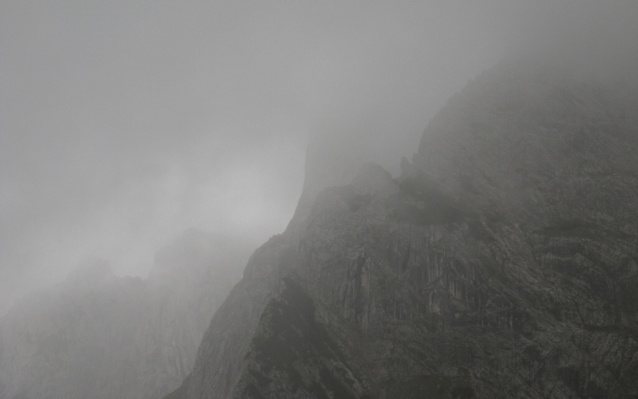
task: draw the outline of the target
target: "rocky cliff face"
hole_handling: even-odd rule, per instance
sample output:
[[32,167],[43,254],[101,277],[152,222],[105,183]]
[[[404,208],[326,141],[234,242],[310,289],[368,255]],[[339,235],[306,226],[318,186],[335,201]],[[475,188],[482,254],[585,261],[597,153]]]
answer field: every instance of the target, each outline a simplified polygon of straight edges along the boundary
[[375,165],[365,166],[351,184],[325,189],[317,196],[309,212],[288,231],[272,239],[254,253],[242,278],[216,313],[202,341],[192,373],[169,398],[499,398],[638,397],[638,239],[638,157],[638,128],[635,98],[622,90],[594,85],[560,69],[513,63],[499,65],[476,79],[450,101],[430,123],[412,162],[402,161],[403,176],[395,179]]
[[105,262],[87,263],[71,273],[63,284],[24,297],[0,321],[0,399],[69,398],[158,398],[176,388],[192,369],[198,345],[214,312],[227,294],[235,280],[235,274],[244,249],[236,243],[232,246],[206,234],[191,230],[155,256],[155,264],[148,279],[116,277]]

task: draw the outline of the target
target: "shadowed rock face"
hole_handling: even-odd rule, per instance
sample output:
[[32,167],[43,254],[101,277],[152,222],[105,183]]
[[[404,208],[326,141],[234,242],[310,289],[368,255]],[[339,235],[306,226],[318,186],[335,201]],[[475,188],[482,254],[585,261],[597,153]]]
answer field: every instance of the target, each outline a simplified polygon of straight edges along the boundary
[[395,180],[378,167],[367,166],[352,184],[321,190],[307,214],[282,235],[273,238],[252,256],[243,278],[216,313],[201,344],[193,373],[170,398],[501,398],[636,397],[638,393],[638,249],[638,157],[638,128],[633,99],[620,91],[588,84],[557,68],[532,68],[513,63],[500,65],[478,77],[463,92],[453,97],[427,127],[417,155],[402,162],[403,175]]
[[241,245],[234,251],[231,246],[203,233],[191,230],[155,256],[155,266],[148,279],[115,276],[105,262],[88,263],[71,272],[64,283],[27,296],[17,303],[0,321],[0,399],[35,399],[42,398],[61,399],[110,398],[144,399],[158,398],[175,389],[191,371],[199,344],[215,309],[220,305],[235,279],[234,270]]

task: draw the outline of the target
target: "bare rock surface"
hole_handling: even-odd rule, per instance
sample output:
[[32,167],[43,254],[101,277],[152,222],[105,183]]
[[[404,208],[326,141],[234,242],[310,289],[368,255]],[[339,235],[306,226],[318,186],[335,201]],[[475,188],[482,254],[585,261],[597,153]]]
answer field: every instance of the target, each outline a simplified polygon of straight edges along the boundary
[[638,199],[638,131],[636,99],[626,88],[600,86],[560,68],[509,62],[488,70],[455,95],[430,123],[411,162],[402,160],[403,176],[393,179],[377,167],[369,166],[349,184],[324,189],[287,232],[270,240],[252,256],[243,278],[216,313],[201,344],[194,370],[181,387],[167,398],[500,398],[638,398]]

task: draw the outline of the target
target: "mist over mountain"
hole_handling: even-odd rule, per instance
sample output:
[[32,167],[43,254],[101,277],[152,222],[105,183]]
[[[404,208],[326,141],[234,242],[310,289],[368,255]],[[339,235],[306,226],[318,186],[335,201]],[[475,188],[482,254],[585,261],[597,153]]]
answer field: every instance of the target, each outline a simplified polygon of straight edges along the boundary
[[638,2],[630,0],[503,1],[374,1],[169,3],[165,2],[82,3],[72,0],[47,4],[28,0],[0,2],[0,399],[161,398],[319,398],[638,398],[638,251],[638,40]]
[[176,388],[192,368],[199,343],[211,317],[238,278],[239,265],[246,261],[249,243],[204,233],[191,228],[156,255],[153,268],[147,280],[136,277],[117,277],[105,261],[89,261],[75,268],[63,283],[26,295],[0,319],[0,398],[158,398]]
[[[420,132],[441,103],[478,71],[492,64],[502,51],[503,41],[494,25],[495,11],[468,2],[471,13],[443,1],[390,3],[368,1],[304,3],[279,0],[265,3],[252,0],[177,3],[148,1],[91,3],[69,0],[53,3],[28,0],[0,2],[0,268],[0,313],[4,313],[17,295],[63,280],[72,267],[86,257],[108,259],[116,275],[147,276],[158,249],[190,226],[219,234],[247,235],[257,244],[284,230],[293,213],[302,187],[306,144],[310,135],[366,135],[365,145],[388,168],[398,168],[393,154],[404,155],[417,144]],[[517,14],[516,10],[505,8],[498,15]],[[466,28],[457,36],[455,25]]]
[[[449,101],[429,124],[411,161],[403,159],[401,176],[395,178],[375,164],[363,167],[349,184],[342,184],[350,172],[329,161],[313,170],[313,149],[309,149],[306,189],[315,194],[314,202],[303,195],[298,212],[285,233],[274,237],[255,252],[242,278],[216,313],[202,341],[194,369],[181,388],[166,398],[358,398],[599,397],[632,398],[638,394],[635,378],[638,373],[638,301],[634,288],[638,282],[637,160],[638,134],[635,87],[609,85],[557,62],[513,57],[482,73]],[[338,185],[322,188],[322,183]]]

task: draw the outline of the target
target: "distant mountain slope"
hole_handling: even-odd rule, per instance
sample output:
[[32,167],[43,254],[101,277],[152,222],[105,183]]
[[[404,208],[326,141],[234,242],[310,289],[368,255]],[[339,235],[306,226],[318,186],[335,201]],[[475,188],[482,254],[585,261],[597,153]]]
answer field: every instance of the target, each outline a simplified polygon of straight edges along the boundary
[[231,288],[247,249],[246,244],[232,242],[190,229],[180,238],[156,255],[155,264],[148,279],[115,277],[105,262],[88,263],[71,272],[64,283],[27,296],[17,303],[0,321],[0,399],[14,399],[157,398],[176,388],[191,370],[199,343],[213,313]]
[[485,72],[449,101],[428,126],[412,162],[402,161],[403,175],[395,180],[379,167],[367,165],[349,185],[323,189],[308,212],[299,213],[286,232],[272,239],[254,253],[243,276],[215,315],[200,347],[193,372],[169,399],[232,398],[503,398],[638,397],[638,206],[638,104],[630,89],[597,85],[557,67],[510,61]]

